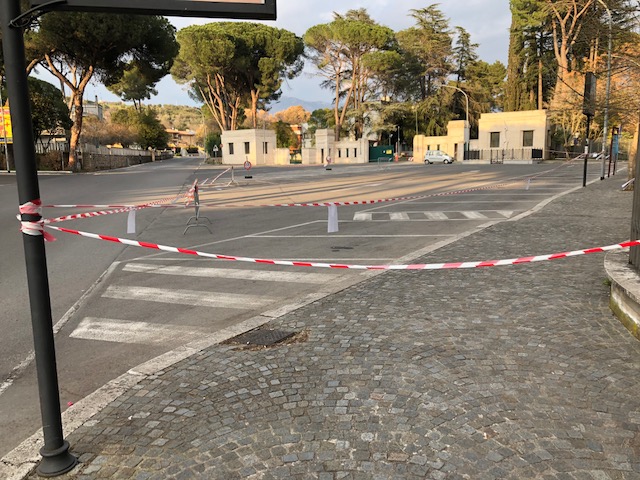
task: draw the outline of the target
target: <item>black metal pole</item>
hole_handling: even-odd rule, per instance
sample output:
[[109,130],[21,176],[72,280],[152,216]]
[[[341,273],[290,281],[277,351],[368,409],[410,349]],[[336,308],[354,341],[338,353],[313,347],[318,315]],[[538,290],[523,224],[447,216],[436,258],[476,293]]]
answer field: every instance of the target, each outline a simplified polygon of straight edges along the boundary
[[[23,232],[23,238],[32,323],[41,414],[43,426],[44,444],[40,451],[43,458],[36,471],[40,476],[53,477],[69,471],[76,465],[77,459],[69,453],[69,444],[63,437],[61,414],[47,267],[43,235],[30,235]],[[23,205],[40,199],[27,81],[23,29],[10,24],[20,13],[20,0],[0,0],[0,15],[7,87],[12,119],[14,156],[19,202]],[[22,213],[22,222],[36,222],[41,219],[40,215]]]
[[591,116],[587,114],[586,129],[586,134],[585,157],[584,162],[583,183],[582,187],[585,187],[587,182],[587,173],[588,165],[587,167],[589,153],[590,149],[590,143],[589,138],[590,130]]

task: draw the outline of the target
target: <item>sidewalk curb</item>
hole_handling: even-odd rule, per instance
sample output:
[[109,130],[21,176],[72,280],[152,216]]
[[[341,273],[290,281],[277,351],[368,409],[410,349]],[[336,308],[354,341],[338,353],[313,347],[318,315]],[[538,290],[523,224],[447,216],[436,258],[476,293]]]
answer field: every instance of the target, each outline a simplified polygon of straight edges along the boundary
[[628,252],[610,252],[605,256],[604,266],[608,277],[611,282],[611,290],[609,305],[614,314],[633,336],[640,340],[640,273],[629,264],[628,260],[629,256]]

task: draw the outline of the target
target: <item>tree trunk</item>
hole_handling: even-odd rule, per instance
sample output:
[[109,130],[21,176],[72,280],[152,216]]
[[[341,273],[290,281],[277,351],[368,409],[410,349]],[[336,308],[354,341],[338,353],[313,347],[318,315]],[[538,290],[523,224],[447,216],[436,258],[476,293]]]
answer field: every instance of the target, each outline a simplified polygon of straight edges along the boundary
[[71,130],[69,158],[68,166],[71,171],[74,171],[81,167],[77,165],[76,151],[78,147],[82,128],[83,114],[83,107],[82,103],[83,95],[78,92],[73,95],[74,117],[74,121]]
[[543,65],[542,58],[539,58],[538,63],[538,77],[537,108],[541,111],[543,108],[543,95],[544,97],[543,88]]
[[251,90],[251,111],[253,118],[252,123],[253,129],[257,129],[257,111],[258,107],[259,91],[255,90]]
[[334,116],[335,122],[334,132],[335,134],[335,140],[336,142],[340,140],[341,123],[340,116],[340,106],[339,108],[340,100],[340,89],[341,87],[340,76],[338,76],[336,81],[335,92]]

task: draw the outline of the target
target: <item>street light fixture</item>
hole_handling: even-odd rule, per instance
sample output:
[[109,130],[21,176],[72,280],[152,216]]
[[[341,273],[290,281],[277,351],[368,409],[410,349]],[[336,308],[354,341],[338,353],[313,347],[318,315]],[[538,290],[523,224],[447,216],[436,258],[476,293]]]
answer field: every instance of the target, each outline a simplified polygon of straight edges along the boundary
[[610,96],[611,80],[611,68],[612,46],[612,15],[610,10],[603,0],[598,0],[604,7],[606,9],[609,21],[608,49],[607,62],[607,74],[605,104],[603,128],[603,139],[601,156],[602,156],[601,180],[604,180],[605,172],[605,156],[608,131],[608,116]]
[[442,87],[452,88],[460,92],[464,95],[466,104],[465,109],[465,113],[466,113],[465,117],[467,124],[469,121],[469,101],[467,93],[458,87],[451,85],[443,84]]
[[464,95],[465,99],[465,125],[464,134],[465,132],[464,139],[464,148],[465,156],[467,150],[468,142],[467,133],[470,129],[469,118],[469,99],[467,93],[458,87],[451,85],[444,84],[441,86],[454,89],[460,92]]

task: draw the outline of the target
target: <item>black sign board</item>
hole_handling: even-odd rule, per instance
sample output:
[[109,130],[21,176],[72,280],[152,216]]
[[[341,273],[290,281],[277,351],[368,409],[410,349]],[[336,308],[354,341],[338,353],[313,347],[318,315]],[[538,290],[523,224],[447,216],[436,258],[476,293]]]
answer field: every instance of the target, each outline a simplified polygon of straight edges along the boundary
[[240,19],[271,20],[276,20],[276,0],[218,0],[214,1],[206,0],[68,0],[58,3],[52,4],[51,0],[30,0],[31,7],[42,7],[46,10],[141,14],[193,17]]

